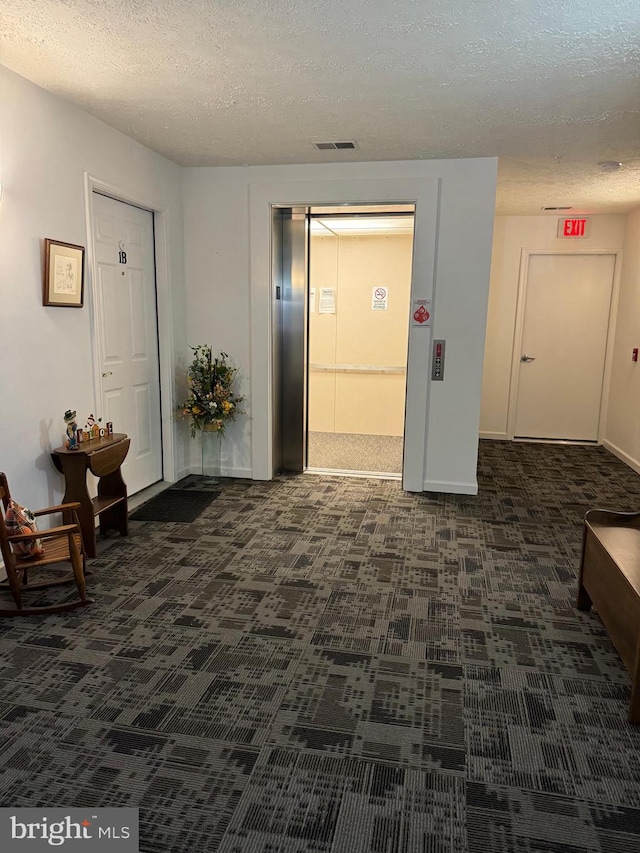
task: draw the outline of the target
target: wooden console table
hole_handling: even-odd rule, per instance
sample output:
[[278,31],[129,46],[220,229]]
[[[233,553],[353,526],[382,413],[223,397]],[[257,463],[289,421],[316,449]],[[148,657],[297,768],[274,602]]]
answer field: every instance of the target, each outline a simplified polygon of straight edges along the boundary
[[631,699],[629,717],[631,723],[640,724],[640,512],[629,513],[594,509],[585,514],[583,550],[577,604],[579,610],[589,610],[593,604],[632,679]]
[[[65,477],[65,492],[63,502],[79,501],[81,509],[77,510],[85,550],[88,556],[96,556],[95,516],[99,517],[101,534],[110,529],[116,529],[123,535],[128,535],[128,520],[127,489],[122,477],[120,469],[129,449],[130,439],[124,434],[114,434],[82,443],[77,450],[69,450],[63,447],[55,449],[51,454],[54,465]],[[99,478],[97,497],[91,499],[87,489],[86,474],[87,470]]]

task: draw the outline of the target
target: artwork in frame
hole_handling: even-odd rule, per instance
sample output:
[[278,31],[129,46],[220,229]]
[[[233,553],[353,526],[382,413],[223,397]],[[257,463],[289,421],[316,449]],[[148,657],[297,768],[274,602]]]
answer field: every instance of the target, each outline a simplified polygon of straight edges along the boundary
[[44,279],[43,286],[43,306],[71,307],[83,307],[84,271],[84,247],[72,244],[61,242],[46,238],[45,245]]

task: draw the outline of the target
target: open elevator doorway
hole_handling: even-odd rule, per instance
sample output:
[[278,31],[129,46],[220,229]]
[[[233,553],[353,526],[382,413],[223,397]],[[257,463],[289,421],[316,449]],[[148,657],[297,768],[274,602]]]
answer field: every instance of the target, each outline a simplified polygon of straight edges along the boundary
[[310,207],[308,217],[307,363],[307,436],[306,471],[402,478],[408,345],[414,230],[414,205],[342,206]]

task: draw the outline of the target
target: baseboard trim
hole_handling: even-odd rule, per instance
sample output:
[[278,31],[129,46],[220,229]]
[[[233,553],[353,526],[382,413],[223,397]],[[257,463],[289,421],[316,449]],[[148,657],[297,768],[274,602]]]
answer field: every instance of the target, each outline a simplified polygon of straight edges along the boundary
[[509,439],[507,432],[489,431],[480,431],[479,436],[480,439],[496,440],[501,441],[508,441]]
[[423,491],[428,492],[436,492],[453,494],[478,495],[478,486],[477,481],[473,482],[428,481],[423,482]]
[[223,468],[221,471],[220,476],[225,477],[229,477],[241,479],[252,479],[252,473],[251,469],[245,468]]
[[[252,479],[252,473],[251,469],[245,468],[230,468],[222,467],[219,471],[206,475],[213,477],[224,477],[242,479]],[[191,474],[199,476],[202,475],[202,466],[193,466],[190,470]]]
[[602,446],[630,467],[637,473],[640,473],[640,461],[639,461],[622,450],[613,443],[603,439]]
[[[222,467],[219,472],[210,474],[209,476],[216,477],[243,479],[251,479],[252,477],[251,469],[239,468],[230,468]],[[192,473],[200,474],[202,471],[195,471]]]
[[182,469],[176,473],[176,482],[190,475],[192,471],[191,467],[187,466]]

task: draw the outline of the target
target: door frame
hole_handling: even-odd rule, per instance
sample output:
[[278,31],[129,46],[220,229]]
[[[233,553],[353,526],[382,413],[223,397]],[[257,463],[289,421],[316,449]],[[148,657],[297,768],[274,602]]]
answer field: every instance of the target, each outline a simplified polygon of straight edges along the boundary
[[611,379],[613,351],[622,266],[622,250],[606,248],[587,248],[581,249],[570,247],[566,249],[522,249],[521,253],[518,286],[508,403],[507,428],[507,439],[513,441],[515,436],[515,427],[520,365],[524,327],[530,256],[542,255],[564,256],[605,255],[614,257],[614,267],[607,333],[602,390],[600,404],[597,443],[602,443],[606,430],[606,417]]
[[[384,368],[389,374],[404,375],[404,398],[402,414],[402,433],[397,436],[402,438],[403,461],[401,472],[387,472],[383,469],[374,472],[378,478],[404,482],[404,445],[407,420],[407,390],[409,358],[409,340],[412,325],[411,320],[412,303],[414,299],[413,288],[413,270],[415,250],[415,224],[416,204],[412,210],[390,215],[410,216],[412,220],[410,289],[406,305],[406,324],[407,340],[402,366],[399,358],[395,364],[403,369],[397,371],[394,367]],[[311,316],[309,298],[309,292],[313,284],[311,277],[311,266],[313,234],[309,228],[307,235],[307,271],[306,296],[304,308],[306,336],[305,345],[305,374],[306,378],[305,399],[306,410],[305,427],[306,463],[308,463],[309,411],[310,395],[310,377],[309,373],[311,366],[310,352],[311,338]],[[380,209],[379,213],[368,212],[363,214],[349,213],[349,205],[335,205],[335,212],[328,214],[330,217],[345,214],[356,221],[360,215],[364,218],[389,215],[384,209],[388,206],[384,203],[375,205]],[[371,476],[370,472],[347,469],[326,469],[333,473],[357,477]],[[310,208],[308,217],[322,219],[328,213],[313,213]],[[334,430],[338,409],[337,402],[334,398]],[[312,471],[322,473],[325,469],[311,467]],[[333,232],[340,246],[340,232]],[[338,377],[334,371],[335,388],[337,389]],[[331,365],[319,365],[324,370]],[[305,470],[310,466],[305,463]],[[341,299],[338,293],[338,304]],[[337,273],[337,281],[341,277]],[[319,303],[319,288],[317,298]],[[407,207],[412,203],[406,202]],[[317,235],[322,239],[324,235]],[[326,208],[331,205],[322,205]],[[340,257],[340,248],[337,255]]]
[[[253,479],[270,480],[273,476],[273,414],[271,280],[272,263],[271,210],[273,206],[300,207],[340,204],[415,204],[411,299],[431,299],[434,322],[437,315],[435,284],[437,229],[440,201],[440,179],[436,177],[419,178],[339,179],[327,181],[299,181],[249,184],[250,244],[250,275],[252,464]],[[405,411],[403,489],[418,493],[424,490],[426,470],[431,383],[424,378],[430,375],[432,328],[418,329],[410,325],[407,364],[407,390]]]
[[162,450],[162,480],[170,482],[176,481],[175,452],[173,437],[173,408],[172,381],[174,358],[172,313],[170,303],[167,220],[168,216],[167,207],[156,199],[145,198],[85,172],[85,213],[87,233],[87,299],[91,318],[90,327],[94,382],[93,381],[94,412],[101,406],[100,392],[101,388],[99,338],[99,313],[96,306],[95,293],[95,283],[97,279],[96,262],[94,247],[94,226],[93,193],[97,192],[118,201],[145,209],[152,213],[154,222],[155,284],[158,349],[159,355],[160,416]]

